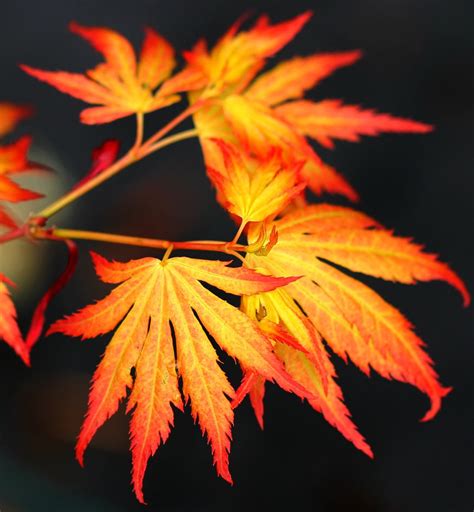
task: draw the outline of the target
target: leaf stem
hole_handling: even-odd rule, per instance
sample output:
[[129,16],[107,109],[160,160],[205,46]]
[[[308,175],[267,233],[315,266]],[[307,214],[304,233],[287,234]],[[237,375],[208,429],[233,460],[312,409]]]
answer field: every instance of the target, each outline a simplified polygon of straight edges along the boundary
[[143,142],[144,132],[144,114],[143,112],[139,112],[136,114],[137,130],[135,143],[131,151],[136,155],[138,151]]
[[148,147],[140,152],[142,158],[143,158],[167,146],[183,140],[184,140],[198,136],[198,129],[189,129],[175,134],[165,138]]
[[197,130],[189,130],[164,138],[170,131],[187,118],[193,114],[203,106],[204,101],[199,101],[186,109],[180,114],[143,143],[143,138],[144,118],[143,114],[137,114],[137,134],[135,143],[131,149],[122,157],[104,171],[75,189],[71,191],[49,205],[34,216],[36,218],[47,219],[65,207],[112,177],[133,163],[168,145],[198,135]]
[[54,228],[46,228],[39,226],[33,226],[30,231],[32,237],[38,239],[51,239],[51,237],[62,239],[69,239],[86,240],[126,245],[168,250],[172,247],[174,250],[181,249],[201,251],[222,252],[235,255],[235,251],[246,252],[246,246],[227,242],[202,240],[194,241],[184,241],[182,242],[122,235],[90,231]]
[[174,143],[197,135],[197,130],[193,129],[178,133],[163,139],[154,145],[146,148],[143,146],[137,150],[135,157],[132,150],[118,160],[107,169],[93,178],[86,182],[81,186],[74,189],[51,204],[35,215],[38,218],[49,218],[71,203],[78,199],[130,165],[156,151]]
[[61,210],[68,205],[109,179],[132,163],[131,153],[129,152],[118,160],[107,169],[86,182],[81,186],[79,186],[52,203],[34,216],[47,219]]
[[238,241],[247,223],[247,222],[242,219],[241,223],[231,243],[232,244],[236,244]]
[[231,255],[235,257],[241,261],[243,265],[246,265],[247,263],[244,257],[238,252],[236,250],[228,249],[226,252]]
[[146,141],[142,144],[142,149],[145,154],[149,154],[147,149],[167,134],[174,128],[201,108],[206,102],[205,100],[200,100],[195,103],[187,108],[180,114],[166,125],[158,131]]
[[166,250],[161,262],[162,266],[166,265],[167,262],[174,248],[174,246],[172,243]]

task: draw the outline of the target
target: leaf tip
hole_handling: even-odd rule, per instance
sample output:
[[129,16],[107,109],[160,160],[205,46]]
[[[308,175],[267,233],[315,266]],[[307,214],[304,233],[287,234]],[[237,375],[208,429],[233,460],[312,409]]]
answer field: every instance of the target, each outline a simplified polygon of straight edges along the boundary
[[46,336],[44,337],[48,337],[53,334],[57,332],[55,326],[56,322],[53,323],[53,324],[49,326],[49,327],[46,331],[44,335]]
[[368,444],[365,450],[362,451],[371,459],[374,460],[374,454],[370,446]]
[[143,486],[143,480],[139,480],[135,475],[133,475],[132,480],[133,488],[135,496],[138,502],[143,505],[147,505],[147,503],[145,500],[142,488]]
[[348,51],[348,56],[350,55],[352,58],[352,63],[354,63],[361,59],[364,55],[364,53],[362,49],[355,49],[349,52]]
[[77,445],[76,446],[75,453],[75,457],[81,468],[84,468],[84,454],[85,448],[80,441],[79,441]]
[[22,71],[31,76],[39,79],[41,74],[41,70],[37,68],[35,68],[26,64],[21,63],[17,65]]
[[227,462],[223,468],[222,465],[218,469],[218,475],[231,485],[235,484],[234,483],[228,467]]
[[21,354],[20,352],[19,355],[20,357],[24,363],[28,368],[31,368],[31,361],[30,356],[30,352],[25,346],[25,350],[22,350]]
[[463,282],[460,280],[458,287],[457,285],[456,287],[460,293],[462,297],[463,301],[463,305],[466,309],[471,303],[471,297],[469,292]]
[[75,20],[71,20],[68,24],[68,30],[73,33],[78,35],[82,35],[81,32],[87,27],[85,27],[81,25],[77,22]]
[[108,263],[108,260],[96,252],[91,250],[89,254],[91,258],[94,269],[99,278],[101,277],[101,273],[100,271],[101,267],[102,267]]
[[453,387],[440,387],[439,392],[430,396],[431,404],[430,408],[420,420],[420,422],[426,422],[432,420],[438,413],[441,407],[441,403],[442,399],[446,396],[452,391]]
[[313,16],[314,15],[314,11],[312,9],[308,9],[296,17],[296,21],[297,19],[301,24],[302,26],[308,22]]

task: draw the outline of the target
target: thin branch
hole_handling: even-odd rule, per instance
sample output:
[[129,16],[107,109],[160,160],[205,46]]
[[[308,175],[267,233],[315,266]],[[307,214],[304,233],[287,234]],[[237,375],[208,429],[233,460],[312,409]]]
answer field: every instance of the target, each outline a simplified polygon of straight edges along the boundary
[[81,186],[79,186],[52,203],[34,216],[36,217],[45,218],[49,218],[53,215],[61,210],[68,205],[109,179],[132,163],[134,160],[131,156],[130,152],[129,152],[118,160],[107,169],[86,182]]
[[142,146],[136,155],[133,154],[133,149],[105,170],[96,176],[75,189],[66,194],[51,204],[35,215],[35,217],[47,219],[61,210],[65,207],[95,188],[129,166],[133,163],[144,158],[154,152],[167,146],[179,141],[196,136],[197,130],[188,130],[168,137],[161,140],[153,146],[146,147]]
[[195,137],[197,137],[199,133],[197,129],[192,129],[180,132],[163,139],[153,145],[146,148],[141,151],[141,156],[142,158],[163,148],[177,142]]
[[166,135],[179,124],[192,115],[205,105],[208,102],[205,100],[200,100],[190,106],[179,115],[171,121],[142,144],[142,149],[145,154],[148,154],[148,148],[152,146],[156,142]]
[[178,125],[192,115],[206,104],[208,100],[200,100],[186,109],[143,143],[144,127],[144,116],[141,112],[137,114],[137,131],[136,140],[132,148],[121,158],[101,173],[52,203],[37,214],[35,217],[47,219],[68,205],[109,179],[133,163],[166,146],[172,143],[197,135],[197,132],[190,130],[183,132],[184,135],[177,134],[164,139],[162,138],[166,135]]
[[222,241],[184,241],[182,242],[122,235],[89,231],[53,228],[46,228],[34,226],[31,229],[30,233],[33,238],[40,239],[51,239],[51,237],[62,239],[67,239],[86,240],[117,244],[168,250],[169,248],[202,251],[221,252],[231,254],[237,251],[246,252],[246,246]]

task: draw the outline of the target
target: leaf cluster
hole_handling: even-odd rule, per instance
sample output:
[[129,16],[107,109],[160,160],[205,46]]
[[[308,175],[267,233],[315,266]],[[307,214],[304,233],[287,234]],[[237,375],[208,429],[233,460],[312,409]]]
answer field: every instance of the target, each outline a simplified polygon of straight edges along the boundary
[[[352,421],[331,359],[331,353],[351,362],[367,375],[373,373],[415,386],[429,398],[431,405],[423,420],[434,417],[449,389],[441,384],[423,342],[404,315],[359,279],[358,273],[405,284],[441,279],[457,289],[467,306],[470,297],[461,279],[444,263],[410,239],[401,237],[355,208],[310,200],[324,193],[338,194],[353,202],[359,196],[343,175],[318,155],[319,147],[333,149],[338,141],[358,142],[361,137],[389,133],[428,133],[432,126],[332,99],[311,101],[304,94],[337,70],[355,63],[362,56],[359,50],[296,57],[268,69],[267,60],[289,43],[310,19],[310,12],[273,25],[265,15],[245,30],[239,20],[211,48],[203,39],[184,55],[184,66],[176,72],[176,53],[168,41],[149,27],[138,54],[127,39],[110,28],[71,25],[70,29],[94,47],[103,59],[97,66],[83,73],[43,70],[24,65],[24,72],[89,105],[79,116],[84,124],[108,123],[132,115],[137,119],[137,137],[129,150],[121,155],[119,141],[108,140],[93,151],[91,168],[68,193],[22,223],[13,217],[6,204],[38,198],[40,194],[21,188],[11,176],[35,167],[28,160],[29,137],[0,147],[0,224],[7,232],[0,237],[2,243],[21,237],[64,242],[68,253],[67,267],[39,302],[26,336],[22,336],[8,287],[14,284],[0,273],[0,336],[29,364],[30,350],[42,334],[47,305],[73,274],[77,257],[74,239],[134,245],[166,251],[161,258],[149,256],[126,262],[109,261],[93,251],[92,258],[99,279],[115,287],[103,298],[52,324],[47,331],[85,339],[113,333],[92,380],[88,407],[75,452],[80,463],[93,436],[126,397],[129,414],[133,489],[139,501],[144,503],[143,482],[148,460],[168,438],[175,413],[189,403],[191,414],[209,441],[217,473],[230,483],[229,457],[235,408],[248,396],[263,429],[265,387],[269,381],[305,400],[357,448],[372,458],[372,449]],[[48,227],[51,216],[129,166],[168,145],[196,136],[202,148],[207,176],[216,193],[216,200],[236,223],[236,231],[229,241],[172,241]],[[145,139],[145,115],[187,99],[187,107],[156,133]],[[27,108],[0,103],[0,137],[14,129],[16,123],[31,113]],[[242,369],[242,383],[235,390],[219,362],[217,347],[229,355]],[[225,261],[172,256],[173,249],[225,253]],[[207,285],[240,297],[240,307],[235,307],[211,291]],[[194,129],[172,133],[180,123],[191,116]]]

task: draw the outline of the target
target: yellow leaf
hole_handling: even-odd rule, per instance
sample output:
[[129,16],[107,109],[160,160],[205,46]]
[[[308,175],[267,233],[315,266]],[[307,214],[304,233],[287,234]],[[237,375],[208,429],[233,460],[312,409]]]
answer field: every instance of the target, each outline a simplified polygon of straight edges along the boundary
[[[193,418],[199,422],[202,431],[209,439],[218,474],[229,481],[228,456],[233,418],[231,402],[234,392],[218,362],[218,356],[208,336],[207,331],[222,349],[245,367],[280,385],[283,389],[307,396],[306,390],[288,375],[275,355],[270,341],[256,323],[243,313],[205,288],[200,281],[236,295],[260,293],[292,282],[296,278],[276,278],[259,274],[243,267],[233,268],[222,262],[174,257],[163,262],[151,257],[124,263],[110,262],[92,253],[97,273],[103,281],[119,285],[105,298],[53,324],[48,333],[58,332],[89,338],[111,331],[121,322],[107,348],[105,354],[94,375],[87,414],[78,441],[76,454],[81,464],[85,450],[98,428],[116,411],[128,388],[132,388],[128,409],[134,409],[131,424],[131,440],[133,459],[133,484],[138,499],[143,502],[142,484],[147,460],[167,438],[174,418],[170,403],[181,409],[175,365],[182,380],[184,396],[190,401]],[[170,322],[173,329],[177,352],[175,357]],[[131,370],[136,367],[136,379],[132,379]]]

